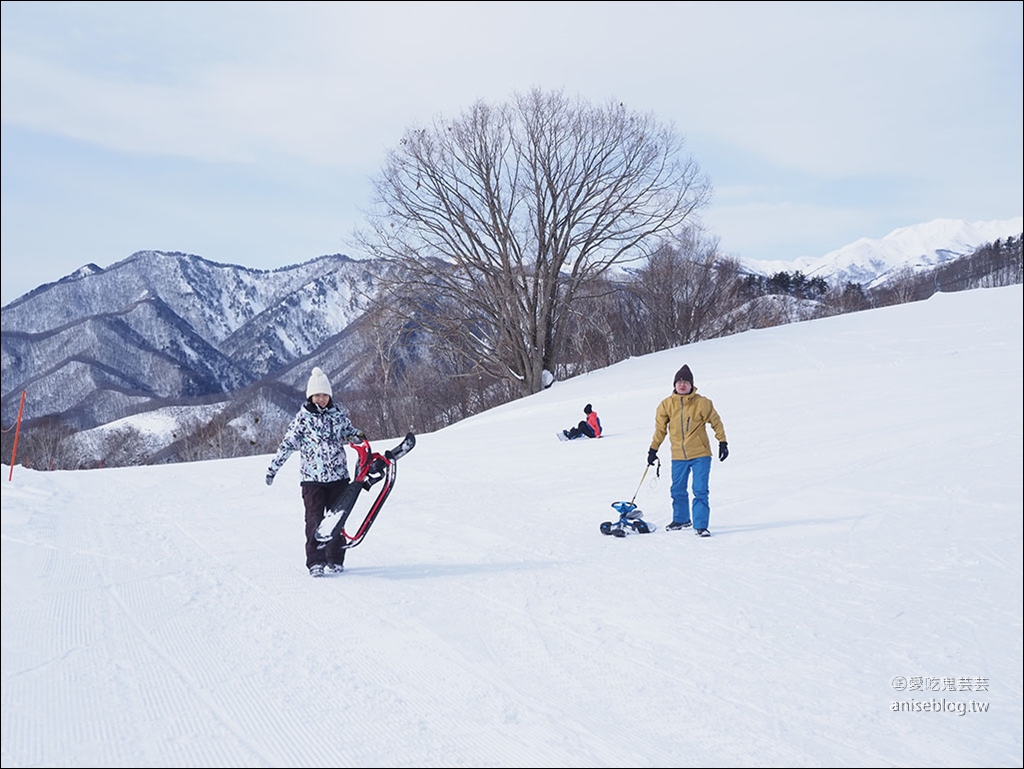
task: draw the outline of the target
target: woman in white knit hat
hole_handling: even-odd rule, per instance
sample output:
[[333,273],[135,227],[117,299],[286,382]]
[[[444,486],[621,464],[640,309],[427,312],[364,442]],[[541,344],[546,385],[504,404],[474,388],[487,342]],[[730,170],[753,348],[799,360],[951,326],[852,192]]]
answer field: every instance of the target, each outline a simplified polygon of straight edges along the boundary
[[311,576],[320,577],[327,573],[342,573],[346,551],[337,540],[320,550],[315,534],[326,513],[338,500],[350,483],[345,448],[346,444],[365,440],[365,434],[353,425],[346,413],[333,402],[330,380],[319,367],[314,367],[307,384],[305,402],[287,429],[267,472],[266,483],[271,486],[277,473],[291,454],[300,451],[300,483],[305,510],[306,564]]

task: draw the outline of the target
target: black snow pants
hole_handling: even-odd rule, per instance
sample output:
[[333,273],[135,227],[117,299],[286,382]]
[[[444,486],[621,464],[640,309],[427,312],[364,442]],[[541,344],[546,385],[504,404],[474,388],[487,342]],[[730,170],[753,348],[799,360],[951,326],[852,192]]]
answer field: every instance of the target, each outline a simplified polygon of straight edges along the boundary
[[328,511],[339,499],[349,485],[348,478],[327,483],[301,482],[302,496],[305,509],[306,563],[307,568],[314,564],[343,565],[346,551],[341,545],[341,541],[333,542],[323,549],[318,548],[319,543],[315,536],[318,527]]

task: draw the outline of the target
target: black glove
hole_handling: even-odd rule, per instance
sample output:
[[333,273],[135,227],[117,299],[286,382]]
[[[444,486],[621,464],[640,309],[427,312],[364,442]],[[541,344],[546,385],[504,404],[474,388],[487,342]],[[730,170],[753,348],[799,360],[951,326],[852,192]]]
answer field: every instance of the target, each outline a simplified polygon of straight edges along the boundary
[[271,486],[273,483],[276,474],[272,471],[268,470],[265,479],[266,485]]
[[648,466],[654,465],[658,459],[657,452],[654,448],[650,448],[648,452],[647,461]]
[[728,443],[724,441],[719,443],[719,457],[720,461],[724,461],[729,455]]

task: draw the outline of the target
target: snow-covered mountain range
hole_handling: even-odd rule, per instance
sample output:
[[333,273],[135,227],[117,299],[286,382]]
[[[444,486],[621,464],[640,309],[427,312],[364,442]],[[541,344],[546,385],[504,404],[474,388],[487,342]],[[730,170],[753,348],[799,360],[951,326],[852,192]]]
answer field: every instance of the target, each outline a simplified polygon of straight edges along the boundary
[[24,419],[57,414],[83,429],[159,406],[228,394],[270,377],[286,387],[282,397],[293,401],[304,374],[290,375],[290,367],[327,344],[344,351],[346,331],[365,311],[368,293],[376,283],[373,265],[340,255],[324,256],[301,264],[270,271],[216,263],[188,254],[144,251],[104,269],[91,264],[58,281],[38,288],[2,308],[3,421],[8,425],[15,416],[21,391],[27,392]]
[[1024,216],[1011,219],[968,222],[963,220],[939,219],[926,223],[900,228],[879,239],[862,238],[853,243],[816,258],[806,257],[791,261],[743,261],[744,267],[754,273],[769,275],[779,272],[802,272],[807,278],[822,277],[831,284],[859,283],[866,289],[874,288],[907,271],[917,272],[933,268],[974,252],[980,246],[1011,237],[1018,238],[1024,228]]
[[[321,256],[304,263],[268,271],[212,262],[195,255],[143,250],[105,269],[89,264],[58,281],[40,286],[2,308],[1,372],[3,425],[15,421],[25,392],[23,420],[54,415],[81,431],[159,409],[225,403],[245,388],[260,388],[261,397],[288,415],[301,395],[312,357],[336,382],[345,378],[359,356],[352,346],[352,325],[364,315],[379,277],[377,264],[340,255]],[[785,263],[748,262],[744,266],[753,273],[799,272],[835,283],[855,282],[871,287],[907,270],[923,270],[969,254],[984,244],[1021,235],[1024,217],[1009,220],[980,222],[941,220],[899,229],[882,239],[863,239],[818,258]]]

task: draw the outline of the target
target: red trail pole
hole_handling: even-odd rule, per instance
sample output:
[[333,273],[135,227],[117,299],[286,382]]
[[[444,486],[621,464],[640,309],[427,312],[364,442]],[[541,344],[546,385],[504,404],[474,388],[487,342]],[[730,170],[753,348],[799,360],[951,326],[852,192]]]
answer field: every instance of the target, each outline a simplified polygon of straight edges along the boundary
[[10,466],[9,481],[11,481],[13,477],[13,470],[16,458],[16,453],[19,435],[20,433],[20,427],[25,399],[25,391],[23,390],[22,392],[15,432],[12,450],[12,454]]

